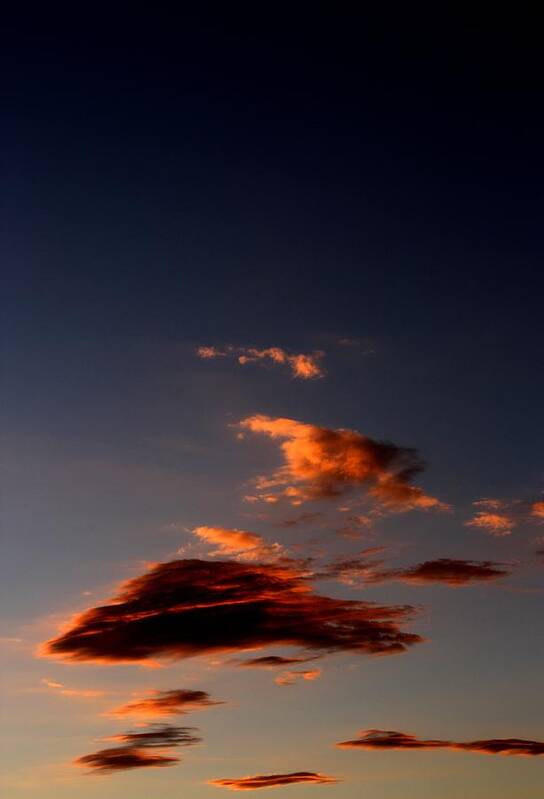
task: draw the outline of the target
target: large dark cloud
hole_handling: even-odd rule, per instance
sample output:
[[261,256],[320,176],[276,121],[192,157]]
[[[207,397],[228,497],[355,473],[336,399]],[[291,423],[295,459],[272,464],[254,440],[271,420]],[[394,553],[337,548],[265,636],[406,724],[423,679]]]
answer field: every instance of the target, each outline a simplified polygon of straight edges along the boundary
[[314,772],[292,772],[294,773],[247,776],[239,778],[223,779],[210,780],[209,784],[233,790],[252,790],[264,788],[280,787],[297,783],[316,784],[335,784],[340,781],[335,778],[322,774]]
[[119,717],[133,716],[146,717],[157,717],[182,714],[218,705],[224,703],[210,698],[208,693],[200,690],[178,689],[179,690],[151,691],[139,698],[109,711],[107,715]]
[[314,593],[303,574],[288,566],[248,564],[229,561],[175,560],[155,565],[142,575],[126,582],[111,602],[90,609],[78,616],[62,634],[43,645],[41,653],[70,661],[113,662],[144,661],[162,656],[179,658],[219,651],[233,651],[273,645],[297,645],[308,650],[331,651],[354,651],[367,654],[390,654],[404,651],[407,647],[422,640],[419,636],[402,631],[400,626],[415,612],[412,606],[380,606],[373,603],[332,598]]
[[361,731],[359,738],[338,743],[337,746],[341,748],[359,748],[369,750],[398,750],[402,749],[409,750],[450,749],[460,751],[488,754],[497,754],[515,756],[535,756],[544,755],[544,742],[514,738],[498,739],[488,739],[465,742],[458,742],[446,740],[420,739],[410,734],[396,731],[371,729]]
[[190,746],[198,743],[202,740],[194,734],[194,728],[186,727],[177,727],[169,725],[154,725],[144,731],[123,733],[107,739],[119,742],[120,746],[105,748],[93,753],[79,757],[74,761],[75,765],[87,768],[93,773],[106,774],[140,768],[163,767],[173,766],[180,762],[180,758],[167,753],[170,749],[181,746]]
[[512,573],[512,569],[504,564],[494,562],[444,558],[425,561],[417,565],[401,569],[387,569],[383,567],[384,560],[372,561],[365,557],[358,557],[347,560],[339,560],[327,566],[319,576],[327,578],[335,578],[346,583],[380,583],[390,581],[399,581],[412,584],[440,583],[454,587],[463,586],[476,583],[495,581]]

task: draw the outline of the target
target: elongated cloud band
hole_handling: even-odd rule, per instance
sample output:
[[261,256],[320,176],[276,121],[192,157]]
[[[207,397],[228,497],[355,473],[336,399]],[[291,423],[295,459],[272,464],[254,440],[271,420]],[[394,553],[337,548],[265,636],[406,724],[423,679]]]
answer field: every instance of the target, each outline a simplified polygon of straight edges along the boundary
[[195,735],[192,727],[177,727],[166,725],[155,725],[142,732],[130,732],[117,735],[106,740],[118,741],[120,746],[106,748],[90,754],[79,757],[74,761],[75,765],[89,769],[92,773],[101,774],[109,774],[121,771],[143,768],[152,768],[173,766],[180,762],[180,758],[164,753],[175,747],[195,745],[202,740]]
[[321,351],[316,351],[310,354],[300,353],[296,354],[290,353],[280,347],[273,347],[262,349],[243,347],[235,347],[229,346],[221,349],[211,346],[202,346],[197,349],[197,356],[203,359],[210,359],[229,356],[236,357],[238,363],[242,365],[255,362],[268,363],[287,366],[290,370],[293,377],[306,380],[323,377],[324,373],[320,363],[325,354]]
[[233,790],[254,790],[264,788],[280,787],[297,783],[316,784],[334,784],[339,782],[338,779],[322,774],[314,772],[305,772],[303,771],[284,774],[276,774],[249,776],[231,779],[221,779],[211,780],[209,784]]
[[261,414],[242,419],[238,426],[243,430],[263,434],[275,440],[280,440],[284,463],[273,475],[256,479],[257,498],[267,501],[276,501],[281,495],[295,505],[317,499],[334,498],[350,489],[361,487],[380,505],[397,511],[415,509],[447,509],[446,505],[412,484],[412,480],[423,468],[423,463],[415,450],[401,447],[391,443],[376,441],[355,431],[341,429],[333,430],[287,418],[272,418]]
[[293,568],[264,564],[247,564],[234,561],[205,561],[192,559],[172,561],[155,565],[142,575],[123,584],[119,592],[109,603],[94,607],[75,617],[64,632],[42,646],[41,654],[71,661],[111,663],[145,661],[159,657],[180,658],[218,651],[234,651],[276,645],[293,645],[320,652],[353,651],[363,654],[395,654],[422,640],[419,636],[401,631],[401,625],[415,613],[412,606],[380,606],[373,603],[332,598],[314,593],[306,578]]
[[129,716],[147,717],[152,718],[173,715],[180,715],[222,704],[223,702],[212,700],[206,692],[198,690],[178,689],[180,690],[152,691],[138,699],[110,710],[106,715],[121,718]]
[[445,740],[432,740],[420,739],[410,734],[401,732],[375,729],[361,731],[359,738],[338,743],[338,748],[357,748],[371,750],[403,749],[408,750],[449,749],[453,750],[487,754],[495,754],[515,756],[535,756],[544,755],[544,742],[514,738],[498,739],[488,739],[465,742],[457,742]]
[[397,581],[418,585],[437,583],[455,587],[467,586],[478,583],[495,581],[511,574],[511,569],[503,564],[487,561],[458,560],[445,558],[426,561],[404,569],[386,569],[382,567],[383,561],[370,561],[363,557],[338,561],[329,565],[321,576],[338,578],[341,583],[352,584],[359,582],[370,584]]

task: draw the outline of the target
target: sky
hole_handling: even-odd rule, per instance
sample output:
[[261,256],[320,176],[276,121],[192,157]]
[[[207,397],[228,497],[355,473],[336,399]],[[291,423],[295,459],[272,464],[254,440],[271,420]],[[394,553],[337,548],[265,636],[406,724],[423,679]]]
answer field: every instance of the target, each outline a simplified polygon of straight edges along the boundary
[[379,14],[363,10],[216,10],[44,11],[7,15],[2,34],[3,83],[2,396],[1,756],[5,799],[189,797],[205,799],[251,790],[279,796],[384,799],[540,799],[543,778],[542,625],[544,542],[542,255],[542,55],[535,21]]

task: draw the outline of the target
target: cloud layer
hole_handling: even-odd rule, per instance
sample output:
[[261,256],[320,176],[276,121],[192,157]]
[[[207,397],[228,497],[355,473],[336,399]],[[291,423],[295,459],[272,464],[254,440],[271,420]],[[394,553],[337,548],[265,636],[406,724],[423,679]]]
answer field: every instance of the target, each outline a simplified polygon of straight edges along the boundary
[[235,347],[229,346],[222,348],[218,348],[211,346],[202,346],[197,349],[197,355],[202,359],[210,359],[230,356],[236,358],[239,364],[243,365],[256,362],[287,366],[290,370],[293,377],[306,380],[324,377],[324,372],[319,362],[325,357],[323,351],[316,351],[310,354],[298,353],[293,354],[279,347],[273,347],[261,349],[244,347]]
[[279,441],[284,460],[283,464],[271,477],[259,477],[256,482],[257,491],[256,498],[271,502],[285,496],[294,506],[310,500],[334,498],[353,488],[361,487],[381,506],[395,511],[415,509],[446,509],[446,505],[411,483],[424,466],[416,450],[400,447],[389,442],[376,441],[355,431],[341,429],[333,430],[287,418],[274,418],[262,415],[255,415],[242,420],[239,425],[242,430],[262,434]]
[[338,779],[322,774],[314,772],[294,772],[285,774],[276,774],[249,776],[231,779],[221,779],[211,780],[208,784],[226,788],[230,790],[254,790],[264,788],[280,787],[297,783],[316,784],[334,784],[339,782]]
[[147,717],[152,718],[173,715],[180,715],[222,704],[223,702],[212,700],[207,692],[198,690],[181,689],[161,691],[154,690],[135,700],[111,710],[105,715],[122,718],[128,716]]
[[109,603],[91,608],[73,619],[60,635],[42,645],[41,654],[69,661],[112,663],[154,660],[158,657],[180,658],[218,651],[234,651],[276,645],[295,645],[314,652],[353,651],[363,654],[395,654],[422,640],[419,636],[402,631],[401,626],[415,613],[412,606],[380,606],[373,603],[332,598],[315,593],[304,576],[291,567],[268,564],[248,564],[231,561],[206,561],[191,559],[156,564],[142,575],[124,583],[119,592]]
[[488,739],[465,742],[457,742],[445,740],[432,740],[420,739],[410,734],[401,732],[375,729],[361,731],[359,738],[338,743],[337,746],[341,748],[359,748],[369,750],[403,749],[408,750],[450,749],[460,751],[488,754],[495,754],[515,756],[535,756],[544,755],[544,742],[514,738],[498,739]]
[[202,740],[194,734],[194,729],[189,727],[176,727],[168,725],[154,725],[142,732],[130,732],[113,736],[107,740],[119,742],[120,746],[106,748],[90,754],[79,757],[74,761],[75,765],[89,769],[92,773],[107,774],[139,768],[162,767],[173,766],[180,762],[180,758],[164,753],[173,748],[181,746],[193,746]]

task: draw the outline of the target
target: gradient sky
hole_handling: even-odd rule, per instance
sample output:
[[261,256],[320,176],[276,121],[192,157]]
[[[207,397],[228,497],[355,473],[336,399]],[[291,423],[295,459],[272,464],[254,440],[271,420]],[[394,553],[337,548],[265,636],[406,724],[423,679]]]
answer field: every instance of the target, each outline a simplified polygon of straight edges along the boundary
[[[313,10],[311,17],[261,10],[261,15],[137,12],[84,18],[81,11],[7,19],[2,36],[6,99],[3,117],[2,483],[3,487],[2,756],[6,799],[221,797],[227,786],[209,782],[283,774],[273,796],[350,799],[541,799],[544,760],[535,747],[544,740],[542,601],[544,535],[542,270],[543,100],[541,48],[528,22],[379,18]],[[187,658],[183,618],[169,640],[171,659],[153,643],[148,662],[103,662],[82,662],[80,649],[43,652],[43,645],[83,622],[73,615],[106,604],[126,581],[153,573],[149,565],[183,561],[173,604],[202,603],[186,561],[211,563],[212,593],[234,568],[244,609],[255,601],[245,579],[280,580],[267,621],[243,616],[223,625],[209,609],[197,632],[208,642],[223,636],[223,648],[195,646]],[[341,623],[353,602],[410,607],[407,620],[394,616],[395,635],[414,632],[426,640],[385,656],[357,646],[308,644],[319,623],[312,591],[325,598]],[[186,746],[137,745],[137,757],[181,757],[179,764],[92,774],[75,760],[128,743],[111,737],[157,730],[158,723],[193,728]],[[204,691],[219,705],[179,704],[168,717],[109,712],[167,691]],[[395,731],[428,743],[417,747],[360,744],[368,730]],[[491,754],[473,743],[519,738],[533,743],[532,755]],[[236,661],[268,656],[317,659],[268,668],[241,668]],[[296,375],[296,355],[313,357],[314,376]],[[154,621],[160,599],[153,588],[146,610]],[[113,605],[115,636],[128,623]],[[116,643],[114,660],[124,661],[124,645]]]

